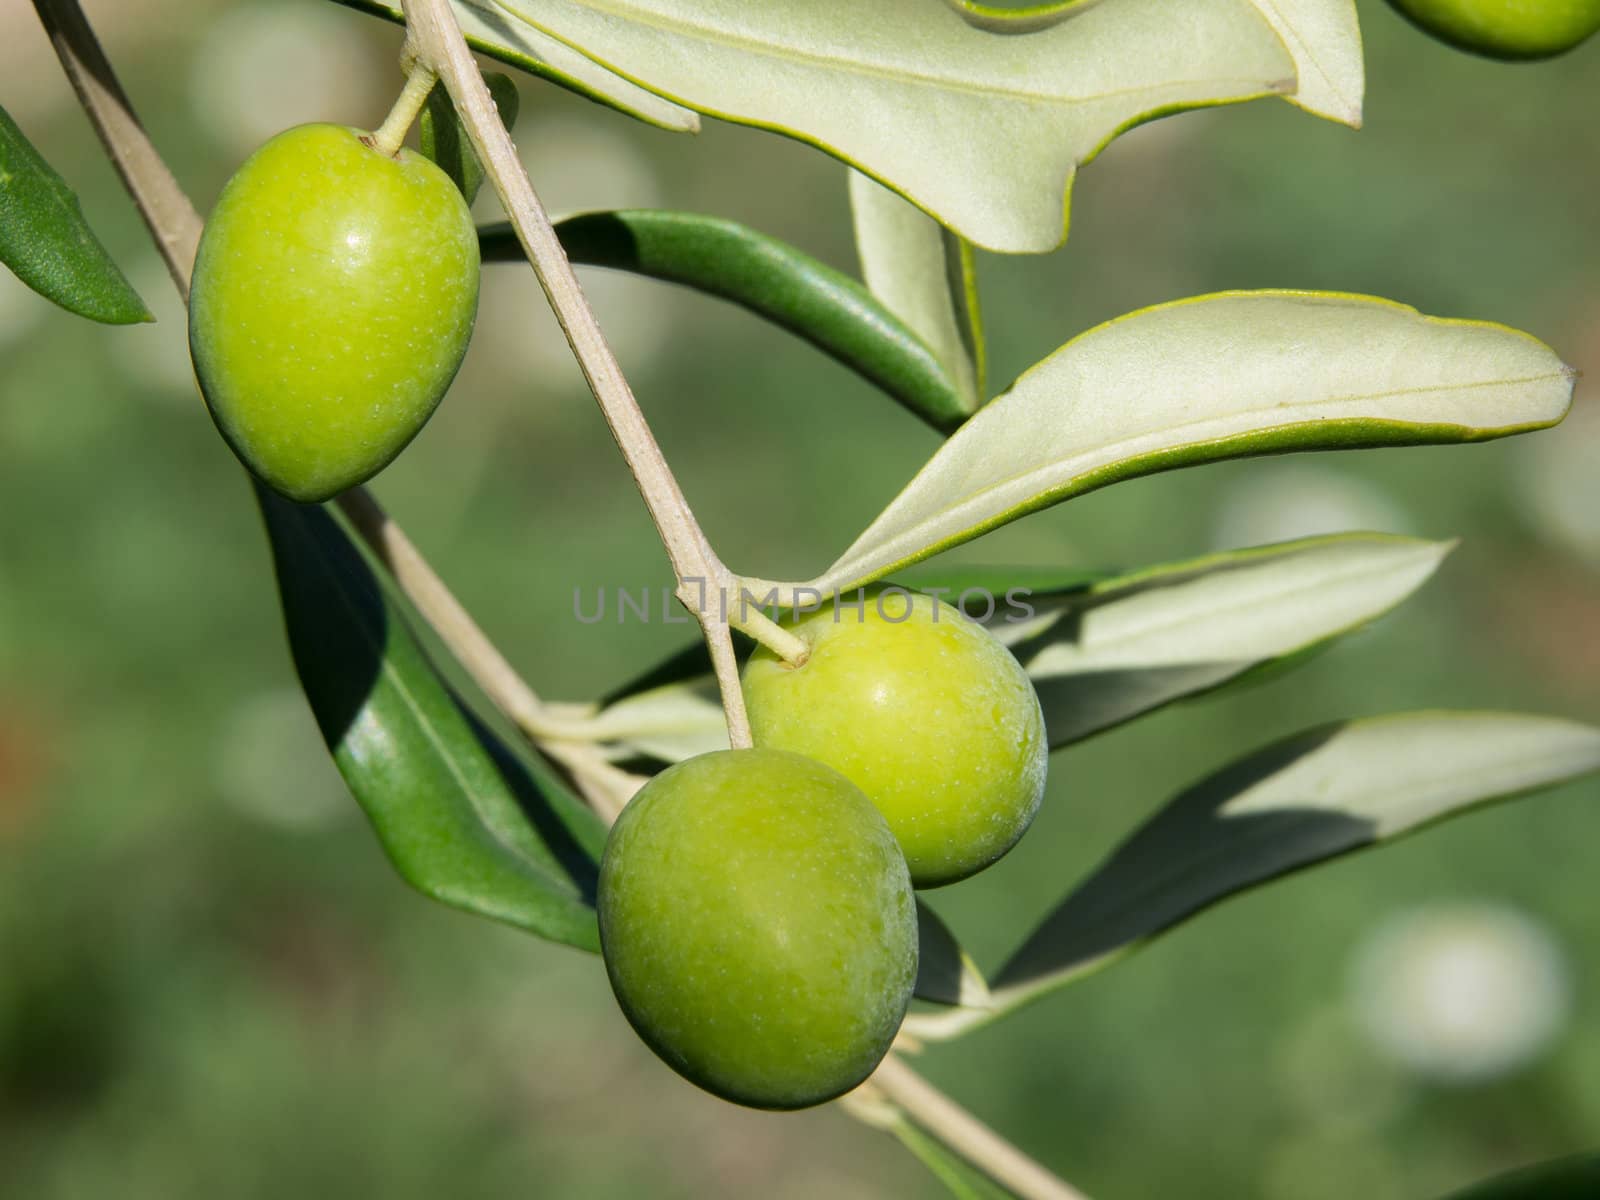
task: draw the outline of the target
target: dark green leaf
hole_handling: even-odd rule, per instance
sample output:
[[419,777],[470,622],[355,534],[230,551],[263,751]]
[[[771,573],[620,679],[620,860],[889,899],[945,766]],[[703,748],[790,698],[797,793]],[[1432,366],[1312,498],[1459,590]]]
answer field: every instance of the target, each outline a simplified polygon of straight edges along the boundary
[[1539,1164],[1494,1178],[1452,1195],[1448,1200],[1591,1200],[1600,1195],[1600,1154],[1585,1154]]
[[0,107],[0,260],[31,288],[63,308],[90,319],[109,324],[132,324],[155,319],[86,224],[76,195],[29,142],[4,109]]
[[1600,730],[1574,722],[1528,715],[1474,712],[1421,712],[1336,724],[1299,734],[1234,762],[1171,800],[1062,901],[995,976],[988,1011],[959,1010],[909,1016],[907,1032],[930,1039],[955,1036],[1087,975],[1214,904],[1282,875],[1388,841],[1495,800],[1521,795],[1600,770]]
[[309,702],[336,763],[399,873],[415,888],[438,900],[583,949],[598,950],[598,932],[592,905],[596,857],[605,829],[541,763],[513,755],[460,705],[425,655],[359,552],[330,515],[319,507],[292,504],[255,485],[272,547],[292,655]]
[[978,969],[941,917],[919,896],[917,903],[919,942],[918,974],[915,989],[915,998],[939,1004],[982,1008],[990,1002],[987,985]]
[[[556,226],[563,245],[573,262],[622,270],[688,286],[739,304],[817,346],[879,387],[937,429],[948,432],[963,422],[970,408],[927,345],[856,281],[786,244],[731,221],[697,214],[652,210],[623,210],[577,215]],[[480,239],[484,262],[521,260],[523,251],[507,225],[482,229]]]
[[[430,93],[419,123],[420,151],[449,175],[470,205],[475,199],[484,179],[484,169],[470,142],[444,86],[437,83]],[[513,81],[502,73],[488,73],[484,77],[506,130],[514,127],[519,108],[519,96]]]
[[1014,1194],[995,1183],[970,1166],[943,1143],[925,1133],[903,1115],[890,1128],[891,1132],[936,1176],[956,1200],[1014,1200]]
[[968,597],[962,606],[979,618],[986,606],[984,596],[993,596],[997,608],[1004,605],[1008,593],[1017,592],[1028,598],[1059,597],[1079,593],[1116,575],[1112,570],[1076,567],[948,565],[936,563],[917,563],[894,576],[889,583],[926,592],[953,604],[959,602],[964,592],[979,593]]

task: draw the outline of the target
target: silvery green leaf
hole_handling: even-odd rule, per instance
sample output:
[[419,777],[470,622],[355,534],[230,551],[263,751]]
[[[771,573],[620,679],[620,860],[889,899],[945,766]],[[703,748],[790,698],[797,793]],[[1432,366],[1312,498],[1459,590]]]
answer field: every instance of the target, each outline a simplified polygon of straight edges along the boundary
[[[697,114],[613,73],[566,44],[506,15],[492,0],[453,0],[452,6],[467,43],[478,52],[541,77],[647,123],[673,131],[698,132],[699,120]],[[340,3],[402,24],[404,19],[399,0],[335,0]]]
[[[902,579],[952,602],[963,589],[1009,599],[989,613],[989,628],[1023,663],[1039,694],[1053,748],[1063,747],[1182,698],[1198,695],[1309,652],[1374,620],[1407,597],[1429,578],[1454,544],[1375,533],[1352,533],[1312,538],[1147,567],[1133,572],[1081,576],[1023,568],[966,568],[939,574],[925,568]],[[593,720],[594,736],[627,752],[671,762],[726,745],[725,724],[715,683],[702,650],[674,677],[629,691]],[[1033,588],[1012,586],[1032,577]]]
[[1256,0],[1259,10],[1283,39],[1294,59],[1298,76],[1297,89],[1286,99],[1309,112],[1360,128],[1364,90],[1364,73],[1362,40],[1354,0]]
[[1164,565],[1102,581],[1077,591],[1034,598],[1028,603],[1036,615],[1024,620],[995,622],[991,628],[1024,665],[1038,690],[1053,748],[1077,741],[1179,698],[1212,689],[1271,662],[1308,651],[1377,618],[1400,602],[1429,578],[1453,545],[1383,534],[1355,533],[1313,538]]
[[1183,792],[1156,813],[1064,899],[993,978],[991,1010],[912,1015],[907,1032],[926,1038],[952,1037],[1094,971],[1215,903],[1285,874],[1375,845],[1495,800],[1517,796],[1600,771],[1600,729],[1554,718],[1486,712],[1422,712],[1339,723],[1299,734],[1239,760]]
[[726,723],[715,678],[709,674],[699,674],[623,697],[609,705],[585,724],[586,733],[595,741],[616,744],[626,752],[670,763],[728,747]]
[[826,594],[870,582],[1038,509],[1123,479],[1231,458],[1290,451],[1479,441],[1558,423],[1570,404],[1574,374],[1544,343],[1501,325],[1426,317],[1409,307],[1373,298],[1321,293],[1264,291],[1216,294],[1144,309],[1089,330],[1038,364],[958,430],[834,565],[808,585]]
[[809,0],[804,5],[775,0],[502,0],[503,8],[637,83],[699,112],[782,133],[820,147],[893,188],[977,245],[1008,252],[1039,252],[1058,246],[1065,233],[1065,198],[1077,168],[1126,127],[1174,111],[1288,92],[1295,82],[1291,53],[1252,0],[1105,0],[1055,5],[1015,17],[929,0]]
[[964,400],[966,412],[975,411],[985,397],[985,354],[971,245],[901,197],[857,171],[850,170],[848,182],[857,249],[865,281],[870,291],[928,345]]

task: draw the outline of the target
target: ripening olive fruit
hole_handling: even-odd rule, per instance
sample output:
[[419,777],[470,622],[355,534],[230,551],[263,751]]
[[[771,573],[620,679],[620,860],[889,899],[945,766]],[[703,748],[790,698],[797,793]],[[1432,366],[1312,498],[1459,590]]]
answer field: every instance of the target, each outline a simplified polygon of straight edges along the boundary
[[868,592],[860,604],[841,602],[802,616],[792,629],[810,650],[802,665],[792,667],[766,648],[758,649],[746,666],[743,681],[755,744],[810,756],[834,768],[858,785],[879,808],[900,844],[916,887],[933,887],[963,879],[995,861],[1016,843],[1034,818],[1044,789],[1048,750],[1040,704],[1031,682],[1015,658],[983,627],[933,597],[892,589]]
[[329,123],[287,129],[260,147],[227,183],[203,233],[193,274],[189,329],[195,371],[216,424],[239,458],[268,485],[296,501],[320,501],[369,478],[394,459],[432,414],[460,365],[475,320],[479,283],[479,253],[473,221],[454,183],[431,162],[404,148],[393,157],[374,148],[359,131]]
[[836,1097],[865,1080],[888,1050],[909,1004],[917,968],[917,924],[914,898],[903,858],[880,814],[853,784],[820,763],[777,750],[716,751],[673,765],[646,784],[628,804],[610,833],[601,864],[597,904],[604,961],[618,1002],[632,1025],[657,1054],[689,1080],[727,1100],[767,1109],[796,1109]]
[[1531,59],[1549,57],[1570,50],[1600,29],[1600,0],[1390,0],[1394,7],[1419,27],[1451,45],[1491,57],[1509,59]]

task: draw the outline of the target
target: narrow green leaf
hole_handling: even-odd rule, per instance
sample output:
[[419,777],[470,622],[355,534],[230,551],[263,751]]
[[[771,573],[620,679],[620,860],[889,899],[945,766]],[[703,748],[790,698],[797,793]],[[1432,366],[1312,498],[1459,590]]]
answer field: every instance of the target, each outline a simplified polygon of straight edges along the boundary
[[994,595],[997,605],[1007,601],[1008,593],[1016,592],[1018,602],[1030,596],[1057,597],[1079,592],[1093,585],[1116,577],[1119,573],[1108,569],[1073,566],[952,564],[936,561],[915,564],[893,577],[893,584],[931,593],[951,603],[959,601],[964,593],[973,592],[964,605],[976,613],[985,606],[981,594]]
[[[574,262],[623,270],[684,285],[732,301],[807,340],[876,385],[939,430],[953,429],[970,411],[929,347],[857,282],[790,246],[735,222],[696,214],[651,210],[622,210],[578,215],[556,225],[562,244]],[[521,260],[522,251],[509,227],[500,224],[480,232],[483,261]]]
[[1591,1200],[1600,1195],[1600,1154],[1589,1153],[1551,1161],[1520,1169],[1484,1182],[1452,1195],[1448,1200]]
[[1004,252],[1041,252],[1058,246],[1065,234],[1065,200],[1077,170],[1121,130],[1170,112],[1287,92],[1294,86],[1295,66],[1289,50],[1252,0],[1113,0],[1052,6],[1011,19],[928,0],[810,0],[803,4],[741,0],[501,0],[505,9],[626,77],[699,112],[791,136],[824,150],[891,187],[973,243]]
[[358,551],[329,514],[318,507],[290,504],[258,484],[255,489],[272,546],[290,647],[303,687],[334,759],[397,870],[412,886],[441,902],[516,926],[549,939],[597,951],[598,931],[592,906],[596,855],[605,835],[603,825],[563,788],[547,766],[514,755],[461,707],[426,657]]
[[871,291],[930,347],[962,397],[968,411],[975,411],[986,397],[986,361],[972,248],[966,241],[893,192],[858,171],[847,172],[856,243],[864,280]]
[[902,1115],[889,1126],[890,1130],[946,1188],[955,1200],[1015,1200],[1014,1193],[1001,1187],[969,1165],[943,1143],[922,1131],[907,1117]]
[[[896,577],[897,582],[965,606],[969,616],[984,622],[1023,664],[1040,696],[1052,748],[1061,748],[1165,706],[1302,660],[1320,648],[1382,616],[1428,580],[1454,544],[1375,533],[1353,533],[1317,537],[1148,567],[1120,574],[1072,569],[920,566]],[[669,763],[727,745],[723,714],[703,643],[696,644],[613,697],[595,721],[596,737],[635,753]]]
[[1558,719],[1513,714],[1424,712],[1336,724],[1302,733],[1237,761],[1178,795],[1127,840],[1044,920],[993,980],[991,1011],[912,1015],[906,1025],[915,1036],[952,1037],[1098,969],[1217,902],[1285,874],[1389,840],[1489,802],[1527,793],[1600,771],[1600,729]]
[[33,290],[70,312],[106,324],[133,324],[155,319],[85,222],[76,194],[29,142],[7,112],[0,107],[0,260]]
[[1370,297],[1273,291],[1218,294],[1141,310],[1088,331],[1033,368],[953,435],[889,506],[826,573],[805,585],[827,594],[872,581],[1033,511],[1120,480],[1230,458],[1291,451],[1479,441],[1558,423],[1569,407],[1574,375],[1542,342],[1500,325],[1424,317],[1412,308]]
[[1356,533],[1313,538],[1164,565],[1099,581],[1081,590],[1023,599],[1034,614],[1025,620],[1010,612],[991,627],[1024,665],[1039,692],[1052,747],[1064,746],[1137,717],[1175,700],[1207,692],[1273,664],[1301,656],[1378,618],[1427,581],[1453,545],[1382,534]]
[[[485,177],[484,169],[462,125],[446,90],[442,84],[436,84],[429,95],[419,122],[419,140],[422,154],[439,166],[455,183],[469,205],[474,201]],[[499,73],[487,73],[484,77],[503,124],[508,131],[513,129],[519,109],[519,96],[514,83],[509,77]]]
[[622,696],[601,710],[588,727],[594,740],[623,746],[629,753],[672,764],[710,751],[728,748],[726,722],[715,677],[710,673],[710,663],[702,642],[695,648],[701,652],[685,658],[686,669],[692,660],[696,670],[683,678]]
[[[453,0],[452,7],[468,44],[478,52],[532,74],[647,123],[671,131],[698,133],[699,119],[695,113],[625,79],[559,41],[507,16],[492,0]],[[404,17],[398,0],[334,0],[341,4],[403,25]]]
[[1358,128],[1361,124],[1364,89],[1364,70],[1362,41],[1354,0],[1256,0],[1259,9],[1284,41],[1294,59],[1299,82],[1294,93],[1284,98],[1309,112]]
[[981,973],[942,918],[919,897],[917,901],[919,938],[919,957],[915,996],[919,999],[943,1005],[985,1009],[990,1003],[988,986]]

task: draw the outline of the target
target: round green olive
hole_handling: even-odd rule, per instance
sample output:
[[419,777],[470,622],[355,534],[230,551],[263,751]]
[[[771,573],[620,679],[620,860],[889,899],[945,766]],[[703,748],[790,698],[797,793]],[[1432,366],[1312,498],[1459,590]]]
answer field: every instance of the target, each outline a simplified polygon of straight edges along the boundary
[[1021,665],[990,633],[951,606],[925,595],[893,589],[869,592],[858,604],[841,602],[802,616],[792,628],[810,651],[801,666],[791,666],[766,648],[756,650],[742,676],[755,744],[802,754],[830,765],[858,785],[880,809],[901,846],[916,887],[940,886],[966,877],[999,859],[1024,833],[1037,811],[1045,783],[1048,747],[1038,697]]
[[1425,31],[1454,46],[1491,57],[1510,59],[1535,59],[1553,56],[1572,49],[1600,29],[1600,0],[1390,0],[1396,9]]
[[394,157],[376,150],[358,129],[315,123],[284,131],[259,148],[228,182],[203,232],[192,279],[189,330],[192,359],[205,400],[221,433],[242,461],[268,485],[296,501],[320,501],[369,478],[394,459],[432,414],[460,365],[475,320],[479,283],[479,253],[473,221],[454,183],[431,162],[404,148]]
[[823,764],[777,750],[717,751],[675,764],[647,783],[628,804],[610,833],[601,864],[597,904],[604,961],[615,994],[630,1023],[659,1056],[690,1081],[727,1100],[765,1109],[796,1109],[835,1098],[865,1080],[888,1050],[909,1004],[917,970],[917,924],[914,897],[903,859],[880,814],[857,788]]

